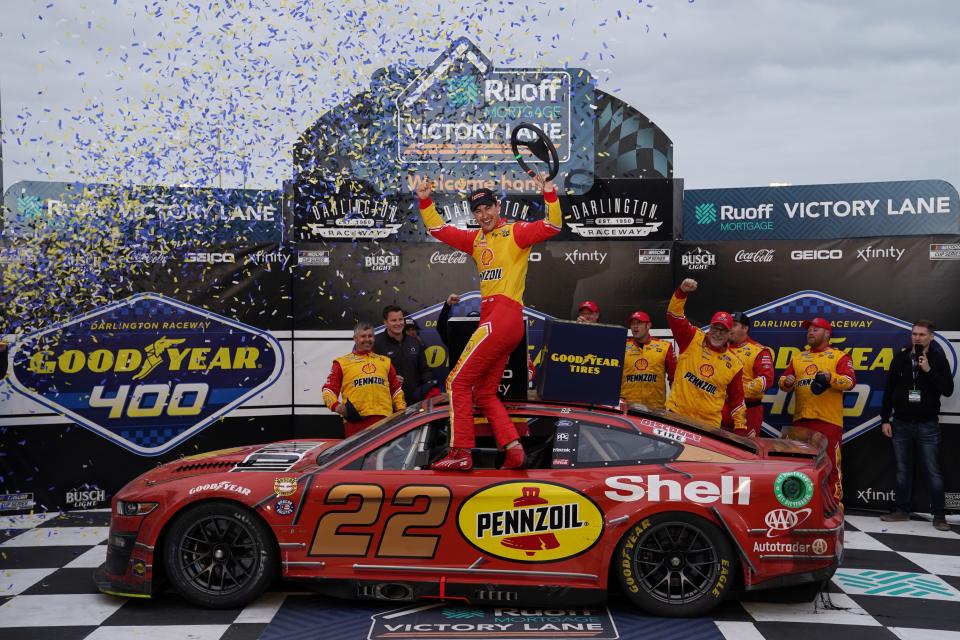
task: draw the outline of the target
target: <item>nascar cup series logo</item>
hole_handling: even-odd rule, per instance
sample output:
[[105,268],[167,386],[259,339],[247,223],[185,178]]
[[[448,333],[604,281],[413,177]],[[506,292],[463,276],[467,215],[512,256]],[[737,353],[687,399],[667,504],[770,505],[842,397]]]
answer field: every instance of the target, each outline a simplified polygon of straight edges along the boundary
[[503,559],[524,562],[545,562],[562,560],[576,556],[591,548],[601,537],[604,525],[602,515],[597,505],[584,494],[564,486],[540,482],[508,482],[481,490],[466,500],[458,512],[458,527],[464,538],[472,545],[481,551]]
[[284,358],[278,342],[269,334],[224,317],[154,293],[139,294],[59,325],[25,337],[12,349],[12,384],[17,391],[60,413],[117,444],[142,455],[159,455],[213,423],[216,419],[273,384],[281,373]]

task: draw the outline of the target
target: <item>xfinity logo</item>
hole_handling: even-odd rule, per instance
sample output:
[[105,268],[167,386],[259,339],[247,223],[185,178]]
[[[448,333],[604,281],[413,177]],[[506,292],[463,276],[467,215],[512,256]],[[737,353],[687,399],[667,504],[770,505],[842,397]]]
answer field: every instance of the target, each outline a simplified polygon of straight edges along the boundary
[[883,249],[875,248],[872,245],[865,248],[858,249],[857,254],[858,259],[868,262],[873,259],[893,259],[898,262],[905,252],[905,249],[898,249],[892,245],[888,248]]
[[233,253],[221,253],[217,252],[213,253],[201,252],[199,253],[187,253],[185,256],[184,261],[188,263],[204,263],[208,264],[225,263],[235,263],[235,257]]
[[431,264],[465,264],[467,260],[467,254],[461,251],[447,252],[436,251],[432,253],[429,262]]
[[599,264],[603,264],[608,254],[600,251],[587,252],[576,250],[569,252],[565,252],[565,261],[566,261],[572,264],[577,264],[583,262],[595,262]]
[[772,263],[774,258],[775,253],[775,249],[760,249],[754,252],[748,252],[744,250],[738,251],[735,257],[735,263]]
[[795,250],[791,252],[791,259],[795,261],[815,261],[838,260],[843,258],[843,251],[839,249],[830,250],[820,249],[813,249],[809,250]]
[[880,491],[872,488],[862,489],[863,490],[858,489],[858,500],[868,504],[874,502],[887,503],[895,501],[895,492],[893,489],[885,491]]
[[700,247],[696,247],[695,249],[688,251],[681,256],[681,262],[682,266],[690,270],[705,270],[716,266],[717,262],[717,255]]

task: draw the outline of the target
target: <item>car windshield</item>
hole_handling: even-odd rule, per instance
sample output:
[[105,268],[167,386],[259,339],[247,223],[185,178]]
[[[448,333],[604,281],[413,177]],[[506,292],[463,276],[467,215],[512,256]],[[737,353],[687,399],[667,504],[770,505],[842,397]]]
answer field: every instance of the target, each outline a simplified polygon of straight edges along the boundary
[[344,455],[354,451],[363,446],[373,439],[380,436],[386,431],[395,427],[411,416],[421,412],[421,403],[417,403],[400,412],[396,413],[345,439],[319,453],[316,460],[317,466],[323,466]]

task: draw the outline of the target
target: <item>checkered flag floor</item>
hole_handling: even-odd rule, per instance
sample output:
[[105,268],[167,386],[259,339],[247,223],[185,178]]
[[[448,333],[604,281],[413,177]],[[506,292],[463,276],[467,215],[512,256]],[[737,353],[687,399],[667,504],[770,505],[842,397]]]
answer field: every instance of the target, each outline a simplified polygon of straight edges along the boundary
[[[338,601],[297,590],[297,585],[284,584],[242,609],[213,611],[195,608],[169,592],[152,599],[129,599],[99,594],[92,580],[92,570],[105,560],[109,520],[107,510],[0,517],[0,638],[7,640],[101,640],[119,638],[223,640],[274,640],[327,637],[345,640],[374,637],[371,619],[398,606]],[[909,640],[960,640],[960,519],[949,517],[953,531],[937,532],[927,518],[886,524],[874,514],[847,516],[844,563],[824,592],[805,587],[744,594],[722,605],[707,618],[682,620],[644,617],[618,597],[610,604],[610,617],[620,639],[688,638],[806,640],[815,635],[818,640],[844,640],[898,638]],[[449,611],[446,617],[469,617],[468,612]]]

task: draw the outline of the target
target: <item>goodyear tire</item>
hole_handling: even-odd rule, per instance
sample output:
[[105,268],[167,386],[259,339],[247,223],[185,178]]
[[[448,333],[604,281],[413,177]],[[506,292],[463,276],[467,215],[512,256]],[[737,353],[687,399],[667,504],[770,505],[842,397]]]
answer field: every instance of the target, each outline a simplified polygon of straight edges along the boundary
[[717,527],[705,519],[686,513],[658,513],[635,524],[621,539],[614,556],[615,569],[625,594],[636,606],[653,615],[675,617],[700,616],[711,610],[723,600],[732,585],[734,577],[735,559],[730,543]]
[[185,511],[173,522],[166,537],[163,554],[167,576],[174,587],[185,599],[196,605],[208,608],[235,608],[246,604],[257,598],[275,579],[279,566],[279,556],[274,538],[268,526],[246,508],[224,502],[202,503]]

